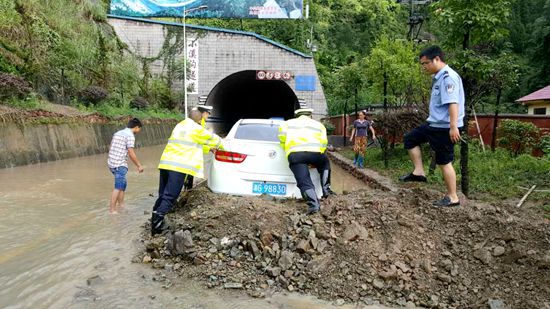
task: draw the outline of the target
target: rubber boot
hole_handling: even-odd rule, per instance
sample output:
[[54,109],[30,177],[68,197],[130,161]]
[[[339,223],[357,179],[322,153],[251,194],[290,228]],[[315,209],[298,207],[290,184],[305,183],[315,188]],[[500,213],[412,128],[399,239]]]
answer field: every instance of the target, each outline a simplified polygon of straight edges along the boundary
[[321,186],[322,188],[323,198],[326,198],[331,195],[336,195],[336,193],[331,190],[330,185],[330,170],[323,170],[320,176],[321,176]]
[[302,197],[305,199],[308,206],[307,215],[310,215],[316,213],[320,211],[320,204],[317,198],[316,194],[315,189],[307,189],[309,190],[302,191]]
[[157,212],[153,212],[151,220],[151,236],[155,236],[157,234],[161,234],[164,229],[164,216],[156,213]]

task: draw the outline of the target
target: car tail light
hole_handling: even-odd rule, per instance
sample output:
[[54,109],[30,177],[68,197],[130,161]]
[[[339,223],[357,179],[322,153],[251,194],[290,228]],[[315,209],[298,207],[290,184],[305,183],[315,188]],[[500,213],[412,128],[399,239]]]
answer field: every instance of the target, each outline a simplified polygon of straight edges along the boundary
[[217,161],[233,163],[241,163],[246,159],[247,155],[245,154],[238,153],[218,150],[215,154],[215,158]]

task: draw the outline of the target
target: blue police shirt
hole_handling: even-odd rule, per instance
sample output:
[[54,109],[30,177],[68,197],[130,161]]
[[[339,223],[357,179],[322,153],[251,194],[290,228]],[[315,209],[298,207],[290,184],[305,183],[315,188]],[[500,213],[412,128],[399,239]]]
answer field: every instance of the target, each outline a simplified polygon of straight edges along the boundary
[[449,104],[454,103],[458,103],[458,127],[462,127],[463,125],[465,99],[463,86],[461,78],[458,73],[446,65],[433,77],[429,111],[429,116],[427,120],[430,126],[441,128],[450,128]]

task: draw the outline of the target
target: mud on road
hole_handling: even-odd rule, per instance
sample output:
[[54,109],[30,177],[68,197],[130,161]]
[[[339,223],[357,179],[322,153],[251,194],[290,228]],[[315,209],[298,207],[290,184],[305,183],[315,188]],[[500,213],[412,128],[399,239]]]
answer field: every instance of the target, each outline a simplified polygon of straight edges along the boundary
[[263,297],[282,290],[314,295],[336,303],[381,304],[393,306],[444,308],[548,308],[550,304],[550,225],[542,217],[511,205],[492,205],[471,201],[464,207],[449,209],[436,209],[429,204],[440,196],[422,188],[399,188],[395,193],[371,188],[322,200],[322,213],[311,216],[302,215],[306,207],[302,201],[281,201],[266,197],[238,197],[214,194],[204,187],[198,187],[182,197],[174,211],[167,216],[170,228],[164,235],[151,238],[148,234],[149,224],[144,225],[143,250],[134,258],[134,262],[145,262],[180,279],[195,278],[211,288],[241,289],[253,297]]

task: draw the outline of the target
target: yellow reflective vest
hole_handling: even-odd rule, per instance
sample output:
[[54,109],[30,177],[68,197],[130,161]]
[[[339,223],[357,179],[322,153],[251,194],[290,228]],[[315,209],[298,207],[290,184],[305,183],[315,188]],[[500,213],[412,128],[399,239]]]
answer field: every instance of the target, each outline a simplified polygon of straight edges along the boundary
[[[203,144],[202,150],[204,155],[208,154],[211,148],[211,147],[204,145]],[[206,122],[204,118],[201,118],[201,126],[206,129]]]
[[168,170],[184,173],[195,177],[204,178],[204,174],[203,170],[204,166],[202,147],[203,145],[223,149],[221,142],[221,138],[215,134],[210,132],[195,122],[191,118],[187,118],[177,124],[170,137],[162,155],[158,168]]
[[328,141],[327,139],[326,128],[319,122],[310,118],[309,116],[303,115],[298,117],[284,122],[279,128],[279,139],[285,151],[287,158],[289,154],[296,152],[313,152],[324,153],[326,149]]

